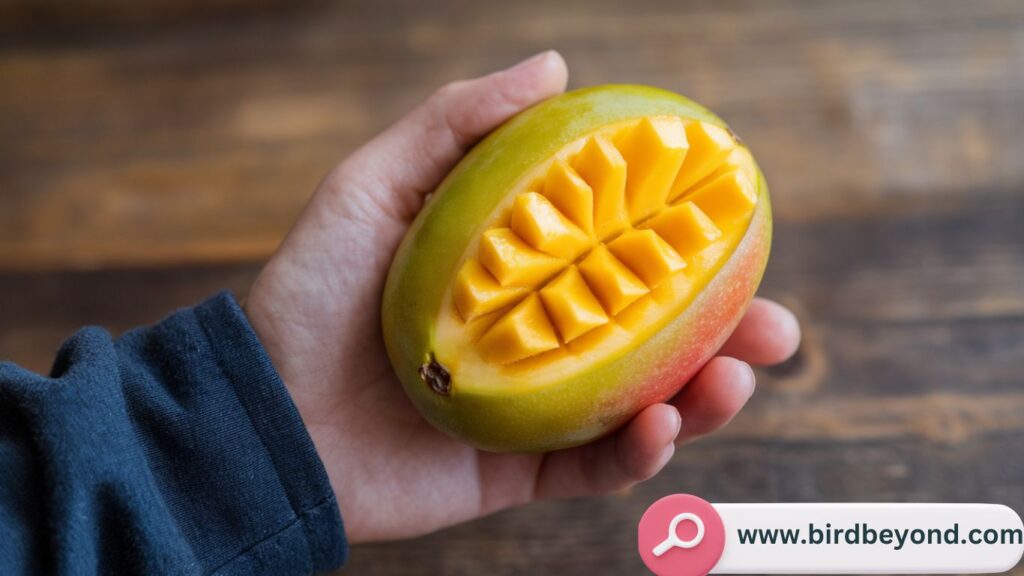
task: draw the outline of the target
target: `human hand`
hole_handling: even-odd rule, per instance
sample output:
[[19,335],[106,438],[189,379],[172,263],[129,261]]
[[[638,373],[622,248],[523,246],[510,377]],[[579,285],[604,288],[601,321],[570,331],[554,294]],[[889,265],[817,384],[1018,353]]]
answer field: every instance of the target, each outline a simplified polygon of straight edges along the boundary
[[382,339],[379,316],[381,295],[392,256],[423,200],[475,142],[516,113],[565,89],[568,70],[559,54],[548,51],[507,70],[473,80],[451,83],[336,167],[321,184],[287,238],[253,284],[245,311],[293,398],[324,463],[342,511],[350,542],[407,538],[533,500],[603,494],[624,488],[657,474],[672,456],[676,445],[720,428],[736,414],[754,391],[754,375],[749,364],[778,363],[792,354],[799,342],[799,327],[793,315],[780,305],[757,298],[723,349],[669,402],[649,406],[618,431],[589,445],[543,454],[496,454],[476,450],[434,429],[412,406],[391,368]]

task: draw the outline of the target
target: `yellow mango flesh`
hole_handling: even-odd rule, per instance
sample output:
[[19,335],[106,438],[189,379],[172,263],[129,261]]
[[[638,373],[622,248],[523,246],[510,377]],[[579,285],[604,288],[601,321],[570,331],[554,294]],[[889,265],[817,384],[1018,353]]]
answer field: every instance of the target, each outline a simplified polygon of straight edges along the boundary
[[585,182],[591,182],[594,201],[595,230],[597,238],[603,239],[622,231],[630,222],[625,206],[626,162],[616,147],[603,134],[588,139],[583,149],[575,160],[575,169]]
[[686,137],[691,146],[673,183],[669,199],[675,200],[718,167],[723,162],[730,152],[736,148],[736,143],[732,135],[725,129],[709,123],[699,122],[689,122],[686,127]]
[[[746,173],[744,157],[727,160],[738,145],[728,131],[718,126],[671,116],[656,116],[605,128],[567,146],[539,171],[541,182],[524,180],[523,189],[510,191],[511,208],[497,211],[474,251],[467,254],[452,291],[454,308],[442,307],[439,325],[452,333],[444,336],[459,344],[458,368],[483,376],[490,370],[523,370],[514,364],[531,359],[525,366],[532,372],[558,373],[557,368],[572,370],[576,359],[567,345],[598,328],[612,324],[625,330],[604,329],[583,340],[591,348],[601,348],[616,340],[621,347],[669,313],[679,301],[687,297],[716,261],[727,256],[727,246],[741,237],[758,199]],[[688,259],[695,264],[687,277]]]
[[495,277],[502,286],[532,286],[550,277],[564,266],[564,261],[533,249],[512,230],[508,228],[491,229],[484,234],[480,244],[479,258],[484,267]]
[[485,358],[489,361],[500,363],[508,363],[523,359],[546,351],[558,348],[559,342],[552,326],[536,294],[531,294],[494,324],[481,339],[480,346]]
[[545,309],[557,327],[562,340],[568,343],[592,329],[610,322],[609,318],[594,294],[575,266],[571,266],[539,292]]
[[683,197],[693,203],[713,221],[717,220],[725,222],[749,216],[756,202],[756,193],[753,185],[740,169],[722,175],[705,184],[692,193],[685,193]]
[[536,250],[558,257],[571,260],[588,248],[591,243],[590,237],[575,225],[546,198],[536,193],[530,192],[518,195],[515,199],[510,220],[510,229]]
[[460,315],[468,321],[501,308],[517,301],[527,294],[527,289],[514,287],[504,287],[477,261],[470,260],[463,267],[459,273],[453,288],[453,298]]
[[621,235],[608,245],[611,252],[640,278],[648,286],[654,289],[676,272],[685,268],[686,263],[674,249],[652,229],[630,231]]
[[721,237],[722,233],[711,219],[692,202],[688,201],[681,204],[669,207],[642,224],[642,228],[651,228],[679,254],[684,257],[689,257],[704,249],[711,243]]
[[584,277],[595,292],[606,310],[611,314],[617,314],[649,291],[640,279],[611,253],[608,248],[602,245],[594,249],[580,264],[580,269]]
[[682,119],[671,117],[643,118],[639,123],[624,131],[617,141],[618,147],[627,164],[626,201],[630,219],[635,222],[653,214],[663,207],[689,147]]
[[594,207],[593,192],[588,183],[563,161],[555,161],[548,174],[544,186],[544,191],[548,199],[573,222],[589,235],[593,233]]

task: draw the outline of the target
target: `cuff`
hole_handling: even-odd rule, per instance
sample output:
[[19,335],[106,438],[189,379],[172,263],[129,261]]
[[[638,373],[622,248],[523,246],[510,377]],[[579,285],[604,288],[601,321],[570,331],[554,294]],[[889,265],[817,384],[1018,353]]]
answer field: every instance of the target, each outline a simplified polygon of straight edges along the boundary
[[241,308],[229,293],[222,292],[193,309],[207,337],[220,368],[228,379],[269,457],[294,514],[294,520],[269,537],[258,542],[223,566],[217,572],[240,573],[256,571],[263,573],[288,573],[305,564],[317,572],[335,569],[346,563],[348,547],[338,506],[323,464],[292,400]]

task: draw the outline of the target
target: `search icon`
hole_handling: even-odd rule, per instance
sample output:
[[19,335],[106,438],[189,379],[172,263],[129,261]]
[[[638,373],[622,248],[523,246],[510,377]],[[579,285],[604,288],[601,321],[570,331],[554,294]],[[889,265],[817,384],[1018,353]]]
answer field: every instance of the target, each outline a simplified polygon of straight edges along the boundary
[[688,494],[672,494],[661,498],[650,505],[639,520],[637,531],[637,550],[644,564],[657,576],[704,576],[712,570],[723,554],[726,534],[721,516],[712,504],[696,496]]
[[[660,557],[673,547],[677,547],[683,549],[689,549],[695,547],[703,540],[705,532],[705,527],[703,522],[700,517],[695,514],[688,512],[684,512],[675,516],[669,524],[667,538],[651,550],[656,557]],[[678,537],[677,530],[679,524],[687,520],[693,522],[697,529],[696,534],[689,540],[682,540]]]

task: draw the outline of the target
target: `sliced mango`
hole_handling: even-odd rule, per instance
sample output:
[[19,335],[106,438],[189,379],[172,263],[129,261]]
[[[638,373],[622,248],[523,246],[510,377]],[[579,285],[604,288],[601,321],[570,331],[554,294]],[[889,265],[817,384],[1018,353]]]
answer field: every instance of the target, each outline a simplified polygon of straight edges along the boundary
[[[590,343],[622,332],[596,329],[610,324],[629,331],[655,321],[662,307],[671,306],[695,281],[685,276],[672,280],[689,265],[702,269],[723,256],[725,250],[703,252],[727,237],[733,237],[756,205],[756,191],[750,180],[752,160],[726,129],[704,122],[669,116],[644,117],[614,130],[583,137],[572,154],[558,154],[520,185],[527,189],[513,195],[509,209],[500,213],[481,237],[475,259],[469,257],[452,285],[452,297],[462,322],[475,321],[472,333],[486,332],[477,345],[484,360],[501,366],[544,355],[528,364],[531,368],[561,361],[566,356],[545,354],[586,335]],[[549,324],[554,338],[547,338]]]
[[684,125],[678,117],[649,117],[643,119],[615,142],[628,166],[625,193],[629,216],[634,222],[647,217],[663,208],[687,152],[688,146]]
[[544,186],[544,194],[556,207],[585,232],[590,235],[593,231],[594,209],[594,194],[587,182],[582,178],[563,160],[558,160],[553,163],[548,173]]
[[547,316],[539,297],[535,294],[531,294],[507,314],[497,321],[484,335],[478,343],[482,355],[486,360],[500,364],[506,364],[527,358],[546,351],[557,349],[560,345],[554,329]]
[[650,228],[669,244],[677,253],[684,257],[690,257],[703,249],[722,236],[722,232],[709,217],[692,202],[688,201],[669,208],[657,214],[642,225],[643,228]]
[[675,200],[680,197],[695,184],[715,170],[736,147],[736,143],[733,137],[726,129],[704,122],[690,121],[686,126],[686,136],[689,146],[685,159],[676,177],[669,195],[669,201]]
[[[714,170],[697,182],[690,186],[686,192],[691,192],[699,188],[725,174],[738,170],[751,182],[756,182],[757,178],[756,169],[749,151],[746,147],[738,146],[733,149],[729,153]],[[682,197],[687,195],[685,192]]]
[[741,170],[736,170],[722,175],[707,183],[683,197],[695,204],[714,221],[729,221],[749,215],[752,211],[757,199],[755,187]]
[[575,170],[589,185],[593,191],[594,213],[594,233],[598,238],[603,239],[620,232],[630,223],[625,204],[625,192],[627,168],[626,161],[608,138],[601,134],[588,139],[582,150],[575,159]]
[[673,274],[686,266],[685,262],[654,230],[634,230],[624,233],[608,245],[609,250],[650,288],[656,287],[666,280]]
[[456,278],[453,288],[453,298],[456,306],[463,320],[467,322],[478,317],[499,309],[516,301],[528,292],[527,288],[517,287],[503,287],[478,261],[471,259],[466,261]]
[[478,256],[481,263],[499,282],[502,286],[511,286],[532,287],[554,275],[565,266],[565,261],[538,251],[528,245],[509,228],[499,228],[486,231],[481,239]]
[[540,291],[540,296],[545,308],[550,315],[563,341],[567,343],[597,327],[605,324],[610,320],[576,267],[570,267]]
[[627,267],[613,256],[605,246],[599,244],[579,265],[579,270],[607,312],[614,315],[642,296],[649,292],[648,287]]
[[571,261],[591,245],[590,237],[571,222],[545,197],[533,192],[517,195],[514,201],[510,217],[510,229],[534,248],[542,252]]

